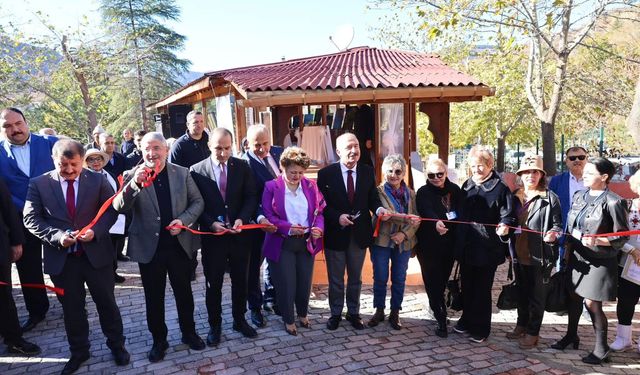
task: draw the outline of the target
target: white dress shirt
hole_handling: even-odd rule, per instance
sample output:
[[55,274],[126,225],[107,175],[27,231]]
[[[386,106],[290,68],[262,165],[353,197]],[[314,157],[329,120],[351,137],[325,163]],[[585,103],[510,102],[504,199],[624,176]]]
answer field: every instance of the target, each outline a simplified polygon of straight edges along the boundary
[[347,168],[343,163],[340,163],[341,170],[344,183],[346,191],[348,192],[348,184],[347,186],[348,172],[349,170],[353,171],[352,175],[354,186],[354,193],[355,191],[357,176],[357,164],[351,169]]
[[[60,182],[62,190],[63,196],[66,203],[67,200],[67,191],[68,181],[62,178],[60,178]],[[75,205],[77,208],[77,199],[79,187],[79,175],[74,181],[74,191],[75,195],[74,200]]]
[[13,156],[16,162],[18,167],[26,176],[30,176],[30,143],[31,139],[29,134],[29,139],[22,145],[15,145],[11,144],[7,139],[4,143],[5,150],[9,156]]
[[[300,183],[295,192],[288,188],[285,183],[285,210],[288,222],[293,225],[297,225],[307,227],[309,226],[308,215],[308,202]],[[307,228],[305,232],[310,231]]]

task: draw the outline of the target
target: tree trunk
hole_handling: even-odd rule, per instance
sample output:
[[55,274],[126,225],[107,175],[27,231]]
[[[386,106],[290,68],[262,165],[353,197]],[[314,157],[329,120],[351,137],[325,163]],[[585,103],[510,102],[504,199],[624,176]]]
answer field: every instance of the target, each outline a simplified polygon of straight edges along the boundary
[[626,121],[626,125],[634,140],[636,145],[640,146],[640,77],[639,75],[636,85],[634,99],[631,111]]
[[505,166],[505,152],[506,148],[505,141],[505,137],[497,137],[496,163],[495,169],[499,172],[504,172]]
[[548,176],[554,176],[556,173],[556,165],[555,144],[554,123],[549,122],[541,121],[541,127],[543,150],[543,163],[544,169]]
[[142,126],[143,130],[148,131],[148,120],[146,110],[144,90],[143,76],[140,59],[138,41],[136,31],[135,17],[131,0],[128,0],[129,6],[130,18],[132,30],[134,36],[133,40],[134,46],[134,56],[136,67],[137,76],[136,74],[138,90],[141,115]]

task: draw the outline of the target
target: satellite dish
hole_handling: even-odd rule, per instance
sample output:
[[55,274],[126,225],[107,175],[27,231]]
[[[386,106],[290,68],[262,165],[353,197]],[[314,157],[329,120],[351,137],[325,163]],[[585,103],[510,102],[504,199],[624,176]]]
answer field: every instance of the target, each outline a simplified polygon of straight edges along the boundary
[[353,40],[354,36],[354,27],[350,24],[345,24],[337,27],[334,33],[329,38],[330,40],[339,51],[344,51],[348,49]]

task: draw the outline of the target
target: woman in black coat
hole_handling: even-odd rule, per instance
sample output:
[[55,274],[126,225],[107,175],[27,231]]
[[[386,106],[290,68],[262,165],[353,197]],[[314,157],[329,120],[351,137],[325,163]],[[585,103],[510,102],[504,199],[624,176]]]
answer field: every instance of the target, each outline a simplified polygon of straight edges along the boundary
[[440,337],[447,337],[448,333],[446,324],[447,312],[444,297],[444,292],[454,261],[454,245],[456,225],[446,224],[441,220],[453,220],[457,217],[462,197],[461,189],[447,179],[447,165],[440,159],[431,159],[426,166],[428,182],[417,191],[416,202],[418,213],[422,218],[439,219],[439,221],[422,221],[417,233],[418,243],[416,253],[421,266],[421,273],[429,301],[430,307],[437,322],[436,335]]
[[607,343],[608,322],[602,308],[602,301],[615,301],[617,296],[618,266],[618,252],[628,240],[628,236],[593,237],[588,235],[628,231],[628,208],[626,202],[607,188],[608,184],[615,171],[614,164],[604,158],[595,158],[585,166],[583,174],[584,185],[589,189],[575,194],[567,219],[567,239],[566,244],[570,258],[568,264],[574,289],[570,295],[567,333],[562,339],[551,346],[555,349],[563,349],[571,343],[576,350],[579,344],[577,329],[582,307],[583,301],[590,315],[596,338],[594,350],[587,356],[582,358],[583,363],[598,364],[609,360],[610,349]]
[[481,343],[490,335],[491,326],[492,298],[491,291],[497,266],[505,261],[508,251],[507,247],[509,227],[515,224],[513,209],[513,197],[509,189],[493,169],[494,162],[493,155],[485,148],[475,146],[469,151],[468,163],[472,176],[462,186],[464,197],[462,205],[461,221],[473,222],[473,224],[459,226],[456,247],[457,257],[461,264],[461,278],[463,301],[463,313],[453,330],[458,333],[468,333],[472,342]]
[[517,325],[514,330],[506,335],[508,339],[518,339],[520,348],[525,349],[530,349],[538,345],[539,333],[544,314],[546,298],[545,287],[545,280],[549,280],[550,274],[558,256],[557,248],[554,244],[562,230],[562,225],[560,201],[556,194],[547,189],[542,157],[535,154],[524,158],[517,173],[522,180],[523,187],[514,193],[516,218],[523,229],[530,229],[538,232],[521,231],[515,234],[510,242],[515,265],[516,283],[519,292]]

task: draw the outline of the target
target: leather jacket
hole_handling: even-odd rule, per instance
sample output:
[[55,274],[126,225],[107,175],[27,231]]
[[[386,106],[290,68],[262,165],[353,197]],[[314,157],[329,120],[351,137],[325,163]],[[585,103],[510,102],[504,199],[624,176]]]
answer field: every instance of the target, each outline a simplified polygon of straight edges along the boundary
[[580,191],[575,194],[573,198],[573,204],[568,214],[567,223],[568,241],[571,248],[580,252],[581,254],[595,258],[607,258],[616,257],[619,251],[628,240],[629,236],[614,236],[608,237],[611,246],[597,246],[585,247],[581,242],[571,234],[576,230],[583,234],[596,234],[628,231],[628,206],[625,200],[620,197],[616,194],[607,189],[603,193],[590,203],[587,203],[586,199],[590,190],[584,191]]

